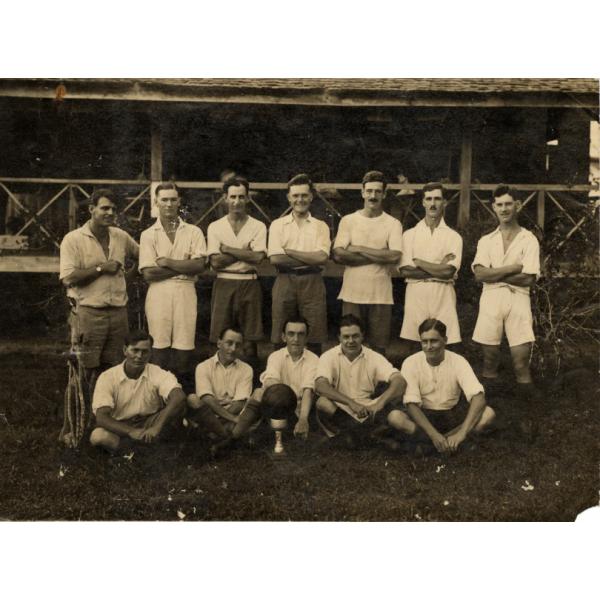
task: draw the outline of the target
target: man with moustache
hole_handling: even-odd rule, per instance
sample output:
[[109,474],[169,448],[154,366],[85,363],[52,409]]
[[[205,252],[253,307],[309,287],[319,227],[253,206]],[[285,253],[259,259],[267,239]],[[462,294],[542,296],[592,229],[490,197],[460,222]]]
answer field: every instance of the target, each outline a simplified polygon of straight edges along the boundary
[[328,258],[331,244],[329,228],[326,223],[313,217],[309,211],[314,195],[314,187],[307,174],[298,174],[287,183],[288,192],[287,196],[291,209],[289,214],[273,221],[269,231],[268,256],[278,272],[272,291],[272,331],[271,340],[273,344],[280,344],[283,324],[290,319],[301,317],[307,321],[309,326],[309,337],[306,344],[312,351],[320,354],[321,346],[327,339],[326,293],[321,271]]
[[180,201],[179,191],[174,183],[162,183],[155,189],[155,202],[159,214],[155,223],[141,234],[139,269],[149,286],[146,297],[145,308],[149,331],[154,340],[153,361],[163,368],[173,370],[181,383],[187,387],[190,357],[195,345],[197,310],[197,298],[195,284],[198,274],[204,271],[206,259],[206,243],[202,231],[196,226],[186,223],[179,217]]
[[461,264],[462,252],[462,237],[445,223],[444,214],[447,203],[443,184],[435,182],[424,185],[422,203],[425,210],[425,217],[414,227],[403,234],[403,254],[399,273],[406,279],[404,314],[400,337],[413,342],[404,343],[403,353],[407,357],[420,340],[418,328],[425,319],[436,318],[446,323],[449,344],[455,344],[461,341],[456,305],[456,296],[454,285]]
[[363,176],[362,187],[363,208],[342,218],[334,244],[333,255],[336,261],[345,265],[342,287],[338,298],[342,300],[342,313],[360,317],[367,326],[367,338],[372,348],[383,355],[389,343],[393,298],[390,268],[400,261],[402,254],[402,226],[399,221],[383,211],[382,205],[386,189],[386,183],[383,173],[376,171],[369,171]]

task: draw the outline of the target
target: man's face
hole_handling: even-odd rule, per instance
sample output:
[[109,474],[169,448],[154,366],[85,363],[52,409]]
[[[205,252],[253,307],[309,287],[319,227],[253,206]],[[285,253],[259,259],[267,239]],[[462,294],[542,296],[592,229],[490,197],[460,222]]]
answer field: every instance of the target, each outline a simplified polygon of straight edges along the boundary
[[359,326],[355,325],[343,326],[340,328],[339,341],[345,354],[358,354],[361,350],[364,337]]
[[446,205],[446,201],[444,199],[443,194],[441,189],[433,189],[435,190],[425,191],[422,203],[425,210],[425,214],[433,218],[443,217]]
[[288,322],[285,329],[282,333],[282,340],[286,345],[289,352],[294,353],[301,353],[305,348],[307,337],[307,329],[305,323],[298,323]]
[[313,196],[310,190],[310,186],[306,183],[301,185],[291,185],[287,196],[289,203],[293,211],[299,214],[304,214],[309,211]]
[[180,206],[180,198],[177,190],[161,190],[156,197],[156,203],[160,216],[159,217],[172,219],[177,217]]
[[443,358],[445,345],[446,347],[447,338],[443,337],[436,329],[423,332],[420,336],[420,340],[422,349],[425,354],[427,359],[435,362],[439,361]]
[[228,208],[230,214],[245,214],[248,200],[248,196],[246,189],[242,184],[238,186],[232,186],[228,188],[226,200]]
[[368,182],[364,184],[361,192],[364,203],[364,207],[367,208],[376,210],[381,209],[383,200],[385,195],[385,188],[383,182]]
[[108,198],[103,197],[98,200],[96,205],[91,205],[89,208],[92,220],[95,225],[103,227],[107,227],[114,224],[115,216],[116,212],[114,203]]
[[220,357],[223,361],[228,363],[232,362],[239,357],[239,355],[242,349],[243,341],[243,337],[241,334],[231,330],[227,330],[224,334],[222,338],[217,341],[217,347],[219,351]]
[[508,194],[503,195],[495,198],[492,206],[497,216],[500,223],[509,223],[516,219],[520,203],[514,200],[514,198]]
[[135,369],[139,369],[145,366],[149,361],[151,353],[151,344],[150,340],[142,340],[124,347],[124,353],[127,365]]

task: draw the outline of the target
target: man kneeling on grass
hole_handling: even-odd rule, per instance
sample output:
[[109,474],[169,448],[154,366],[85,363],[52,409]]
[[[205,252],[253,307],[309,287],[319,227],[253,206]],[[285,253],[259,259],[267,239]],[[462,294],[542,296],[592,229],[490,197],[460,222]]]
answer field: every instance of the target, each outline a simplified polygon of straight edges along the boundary
[[92,406],[96,421],[96,428],[91,432],[90,441],[92,445],[103,447],[111,451],[116,451],[124,438],[147,443],[152,443],[169,436],[177,426],[181,424],[186,404],[186,396],[174,375],[149,362],[153,341],[152,337],[146,332],[137,330],[129,333],[126,339],[124,349],[125,360],[120,364],[105,371],[98,378],[94,392]]
[[[493,409],[486,405],[484,390],[466,359],[455,353],[445,349],[447,341],[445,324],[435,319],[426,319],[418,328],[422,350],[406,359],[400,371],[407,385],[404,397],[405,410],[392,410],[388,416],[389,425],[408,436],[414,442],[431,441],[439,453],[454,452],[472,431],[482,432],[491,424],[495,417]],[[460,401],[461,389],[468,402]]]

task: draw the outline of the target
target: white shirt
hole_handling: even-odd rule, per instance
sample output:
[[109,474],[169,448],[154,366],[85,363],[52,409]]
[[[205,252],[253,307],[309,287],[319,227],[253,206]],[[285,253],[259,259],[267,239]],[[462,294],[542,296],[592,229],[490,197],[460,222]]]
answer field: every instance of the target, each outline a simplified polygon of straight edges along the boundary
[[[221,253],[219,245],[223,244],[240,249],[247,249],[258,252],[266,252],[267,230],[265,224],[250,216],[248,216],[247,220],[237,235],[234,232],[227,215],[210,224],[207,231],[208,245],[207,252],[208,256]],[[240,272],[256,271],[256,266],[242,261],[238,261],[223,269],[228,272]]]
[[289,386],[293,389],[299,399],[300,399],[305,388],[313,390],[317,367],[319,359],[317,355],[305,348],[302,355],[297,361],[293,360],[287,348],[283,348],[270,354],[267,361],[266,370],[260,375],[260,380],[263,384],[268,379],[273,379]]
[[[357,245],[380,249],[402,251],[402,225],[398,220],[384,212],[379,217],[369,218],[362,215],[360,211],[344,216],[341,220],[333,248],[339,247],[345,248],[349,245]],[[338,299],[348,302],[360,304],[393,304],[393,296],[390,269],[393,265],[372,264],[357,266],[345,266],[342,286]]]
[[322,354],[317,365],[316,379],[322,377],[326,379],[332,387],[341,393],[361,404],[368,405],[372,402],[371,396],[379,382],[389,382],[392,375],[399,372],[384,356],[368,348],[363,346],[360,354],[351,362],[343,353],[340,344]]
[[427,362],[425,353],[421,351],[408,357],[402,365],[401,373],[407,383],[404,399],[404,404],[414,403],[431,410],[448,410],[454,407],[459,401],[461,388],[469,402],[476,395],[485,390],[475,375],[471,367],[465,358],[449,350],[445,350],[444,358],[438,366],[432,366]]
[[111,414],[112,418],[121,421],[135,417],[155,414],[164,407],[167,399],[172,390],[181,387],[174,375],[149,362],[138,379],[131,379],[125,374],[124,362],[105,371],[98,377],[93,396],[92,409],[95,415],[99,408],[106,407],[113,409]]
[[[59,279],[63,279],[78,269],[86,269],[114,259],[123,265],[128,257],[138,257],[139,246],[128,233],[117,227],[108,227],[109,240],[108,259],[105,254],[101,244],[91,231],[88,221],[81,227],[66,234],[61,243],[60,250],[60,268]],[[91,282],[84,286],[72,286],[69,290],[68,295],[77,299],[78,303],[83,306],[96,307],[121,307],[127,304],[127,297],[126,284],[122,268],[116,275],[101,275]]]
[[[204,235],[198,226],[187,223],[180,219],[173,244],[163,228],[161,221],[157,219],[156,223],[141,233],[140,242],[140,248],[139,269],[140,273],[144,268],[157,267],[156,260],[160,258],[168,258],[178,260],[198,259],[207,256],[207,250]],[[170,279],[194,282],[198,279],[196,275],[180,274]]]
[[224,407],[235,401],[248,399],[252,392],[253,371],[249,365],[238,359],[226,367],[219,360],[217,352],[214,356],[197,365],[195,372],[196,394],[199,398],[207,394],[214,396]]
[[[455,280],[461,265],[463,244],[462,237],[455,231],[448,227],[443,218],[432,233],[424,218],[416,226],[406,231],[403,236],[403,253],[400,267],[410,266],[415,268],[414,259],[416,258],[433,263],[440,264],[444,257],[449,254],[454,254],[455,258],[447,263],[456,269],[454,277]],[[406,284],[423,283],[427,281],[440,281],[448,284],[448,280],[431,278],[427,280],[422,280],[406,278]]]
[[[472,270],[477,264],[490,269],[512,264],[519,264],[523,266],[522,273],[535,275],[537,280],[540,274],[540,249],[538,240],[532,232],[522,227],[510,245],[505,253],[500,229],[499,227],[491,233],[483,236],[478,242],[476,254],[472,264]],[[483,290],[501,287],[509,287],[515,292],[529,295],[530,291],[529,287],[517,286],[502,282],[487,283],[483,282]]]
[[268,256],[285,254],[284,249],[289,249],[306,252],[324,251],[329,257],[331,244],[329,228],[325,222],[315,218],[309,213],[308,217],[302,220],[304,225],[299,226],[291,213],[273,221],[269,229]]

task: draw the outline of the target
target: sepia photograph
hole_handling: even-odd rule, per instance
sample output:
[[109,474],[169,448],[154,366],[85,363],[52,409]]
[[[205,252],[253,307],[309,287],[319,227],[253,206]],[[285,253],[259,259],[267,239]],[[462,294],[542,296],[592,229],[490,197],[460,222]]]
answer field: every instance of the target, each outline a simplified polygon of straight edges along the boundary
[[581,512],[598,504],[600,277],[599,239],[600,175],[599,80],[590,78],[0,78],[0,449],[1,521],[438,522],[574,521]]

